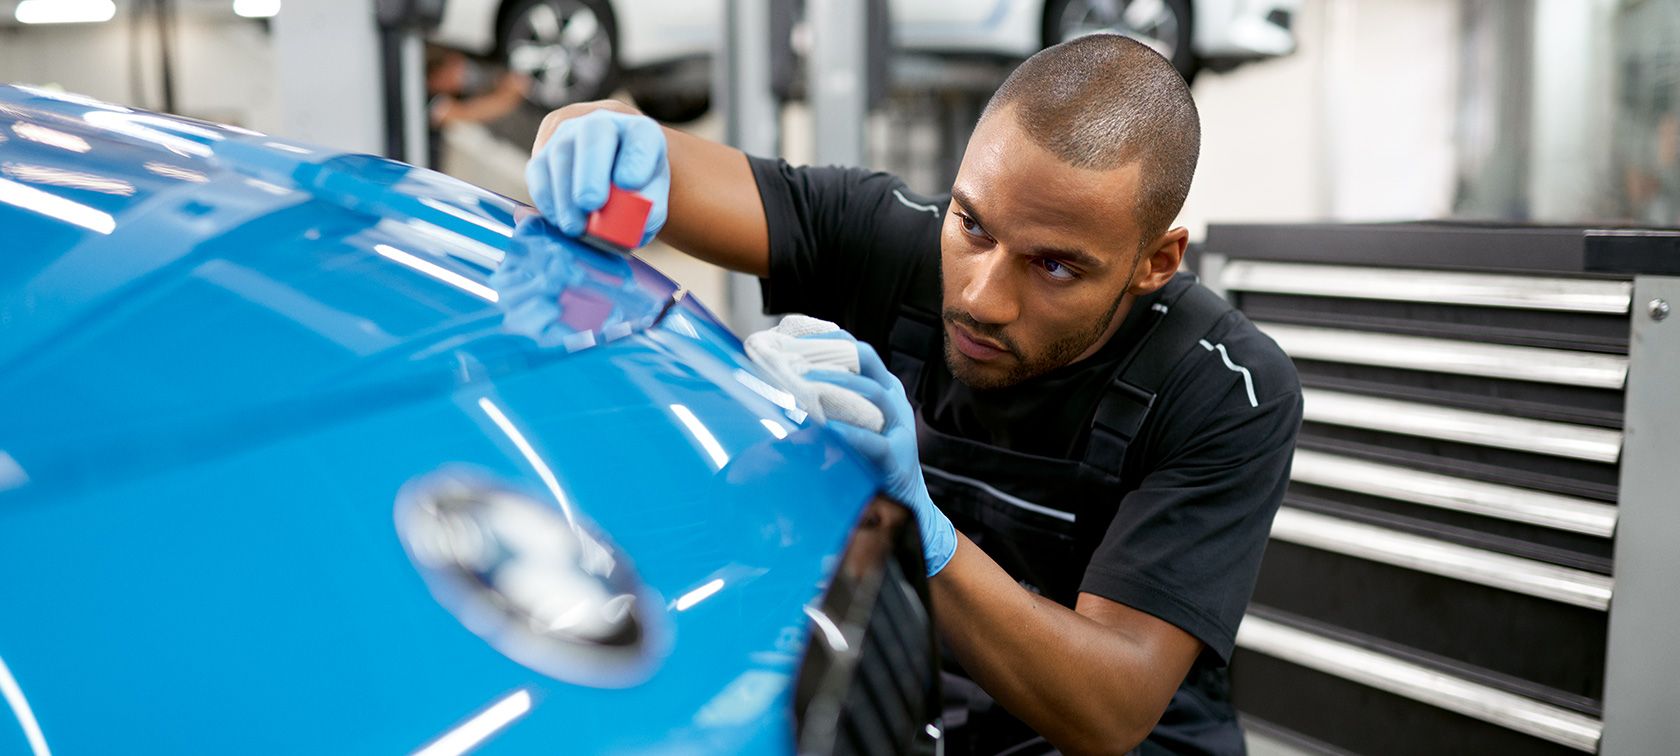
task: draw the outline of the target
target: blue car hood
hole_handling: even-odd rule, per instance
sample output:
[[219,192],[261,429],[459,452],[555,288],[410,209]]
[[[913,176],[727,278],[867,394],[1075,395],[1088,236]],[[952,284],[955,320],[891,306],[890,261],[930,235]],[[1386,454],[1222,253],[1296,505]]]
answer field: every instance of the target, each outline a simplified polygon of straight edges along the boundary
[[[42,91],[0,86],[0,488],[0,663],[56,753],[409,751],[497,712],[512,717],[490,744],[518,752],[784,752],[792,748],[792,691],[809,626],[803,608],[820,595],[877,480],[853,452],[764,380],[718,321],[645,263],[571,244],[517,203],[426,170]],[[634,566],[664,631],[650,678],[622,689],[601,689],[549,676],[498,651],[466,611],[429,587],[396,527],[398,493],[441,470],[459,468],[593,524]],[[23,747],[19,731],[0,724],[0,753]]]
[[[41,484],[94,455],[108,472],[111,459],[156,458],[251,431],[304,416],[320,404],[383,404],[466,372],[522,369],[531,337],[563,340],[568,352],[645,328],[670,304],[678,287],[637,259],[605,254],[563,238],[525,206],[448,177],[372,156],[337,153],[223,126],[148,113],[41,90],[0,86],[0,222],[6,250],[0,257],[0,325],[0,451],[31,458],[32,478]],[[492,276],[509,250],[533,247],[573,275],[565,291],[498,291]],[[547,295],[565,306],[547,334],[519,327],[554,313],[529,312],[531,301]]]

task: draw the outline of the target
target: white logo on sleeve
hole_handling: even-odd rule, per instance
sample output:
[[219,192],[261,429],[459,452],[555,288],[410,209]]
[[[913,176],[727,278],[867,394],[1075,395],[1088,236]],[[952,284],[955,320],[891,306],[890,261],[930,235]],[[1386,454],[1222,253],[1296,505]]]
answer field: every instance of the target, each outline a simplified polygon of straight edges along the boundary
[[1242,376],[1251,407],[1257,408],[1258,404],[1251,374],[1247,369],[1233,362],[1223,344],[1211,344],[1204,339],[1198,342],[1203,348],[1211,352],[1217,350],[1227,368],[1238,373]]
[[941,217],[941,212],[936,205],[916,203],[910,200],[898,189],[894,189],[892,193],[895,198],[903,205],[917,211],[925,211],[930,213],[937,217]]

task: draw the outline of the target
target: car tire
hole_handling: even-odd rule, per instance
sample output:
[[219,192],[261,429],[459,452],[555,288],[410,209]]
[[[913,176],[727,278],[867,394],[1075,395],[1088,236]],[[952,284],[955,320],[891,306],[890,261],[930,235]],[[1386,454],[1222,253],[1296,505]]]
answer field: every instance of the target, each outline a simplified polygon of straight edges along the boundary
[[531,85],[527,98],[534,104],[551,110],[575,102],[601,99],[610,95],[618,84],[619,68],[616,20],[606,0],[507,0],[502,7],[497,28],[500,55],[510,70],[531,77]]
[[1047,0],[1043,23],[1043,40],[1046,47],[1089,33],[1108,32],[1124,34],[1149,45],[1169,60],[1187,82],[1192,82],[1202,65],[1192,49],[1193,15],[1190,0],[1119,0],[1115,3],[1098,0]]

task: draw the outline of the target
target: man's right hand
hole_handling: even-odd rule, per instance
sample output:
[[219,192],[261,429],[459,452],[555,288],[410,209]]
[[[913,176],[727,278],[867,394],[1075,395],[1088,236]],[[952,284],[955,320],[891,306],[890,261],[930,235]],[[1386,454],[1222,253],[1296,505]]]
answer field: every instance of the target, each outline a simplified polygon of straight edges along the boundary
[[554,111],[543,123],[526,170],[527,185],[535,207],[564,233],[575,237],[584,234],[589,213],[601,208],[608,196],[609,184],[637,192],[653,203],[638,246],[644,246],[658,234],[667,217],[671,177],[665,134],[656,122],[621,104],[591,103]]

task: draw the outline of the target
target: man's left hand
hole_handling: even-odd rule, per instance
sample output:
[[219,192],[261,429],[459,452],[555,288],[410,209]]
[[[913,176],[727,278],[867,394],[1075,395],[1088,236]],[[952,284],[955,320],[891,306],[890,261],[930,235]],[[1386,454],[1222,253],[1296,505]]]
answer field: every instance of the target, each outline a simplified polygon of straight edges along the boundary
[[854,343],[858,351],[860,374],[826,371],[812,371],[805,377],[826,382],[851,390],[867,399],[882,411],[886,424],[877,432],[832,419],[828,425],[838,432],[882,473],[885,479],[885,493],[910,508],[915,515],[920,529],[928,577],[937,574],[951,559],[958,545],[955,530],[949,519],[933,504],[924,481],[917,447],[915,415],[901,383],[885,366],[872,346],[859,342],[844,330],[806,337],[843,339]]

